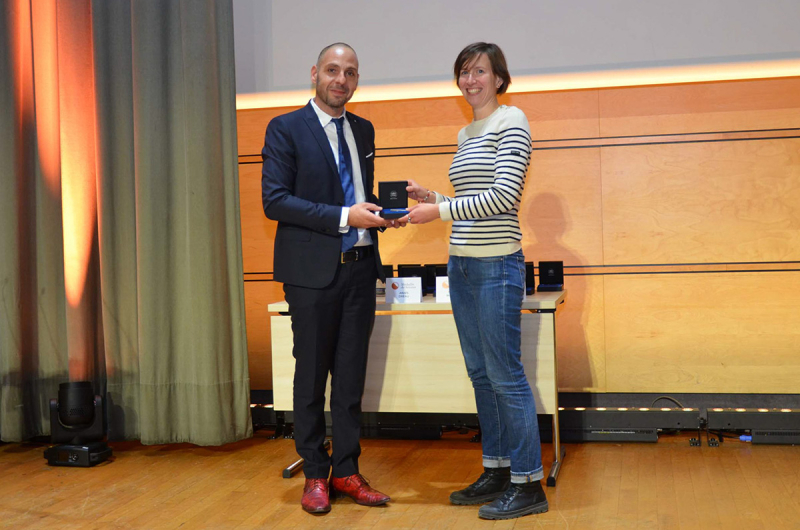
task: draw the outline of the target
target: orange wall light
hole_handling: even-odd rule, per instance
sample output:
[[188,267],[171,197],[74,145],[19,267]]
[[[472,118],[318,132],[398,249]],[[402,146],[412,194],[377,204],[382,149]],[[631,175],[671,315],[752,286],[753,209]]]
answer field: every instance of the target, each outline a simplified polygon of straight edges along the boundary
[[[800,59],[788,59],[716,64],[575,72],[549,74],[513,76],[508,93],[524,93],[670,84],[792,77],[800,75]],[[460,96],[460,91],[451,79],[439,81],[382,85],[369,85],[360,87],[353,97],[352,102],[387,101]],[[314,95],[310,81],[307,89],[292,91],[236,94],[236,110],[285,107],[303,105]]]
[[61,177],[66,295],[69,305],[73,307],[80,305],[83,296],[92,246],[96,230],[96,186],[94,85],[91,19],[91,3],[85,0],[57,3],[58,44],[58,69],[59,89]]
[[42,172],[47,189],[55,198],[61,195],[60,168],[60,143],[59,110],[57,34],[56,11],[56,0],[37,0],[31,3],[32,18],[35,22],[32,33],[33,53],[36,59],[33,63],[34,67],[36,112],[36,131]]

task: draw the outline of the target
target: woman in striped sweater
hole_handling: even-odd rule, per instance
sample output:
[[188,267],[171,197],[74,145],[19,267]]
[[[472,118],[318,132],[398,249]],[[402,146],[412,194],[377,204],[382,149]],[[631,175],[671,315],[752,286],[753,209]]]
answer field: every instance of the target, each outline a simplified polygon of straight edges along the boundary
[[409,180],[409,197],[420,202],[409,210],[408,223],[421,224],[439,219],[453,223],[450,238],[448,272],[453,312],[468,373],[473,385],[482,435],[484,473],[474,483],[450,496],[451,503],[460,505],[492,502],[479,510],[480,518],[507,519],[548,511],[548,504],[540,483],[543,476],[540,441],[534,399],[521,362],[521,305],[524,295],[525,270],[518,213],[532,148],[529,124],[523,112],[515,107],[500,105],[496,97],[504,93],[511,81],[502,51],[494,44],[474,43],[462,50],[454,65],[455,80],[473,111],[474,120],[459,132],[457,152],[450,167],[449,175],[456,197],[447,197]]

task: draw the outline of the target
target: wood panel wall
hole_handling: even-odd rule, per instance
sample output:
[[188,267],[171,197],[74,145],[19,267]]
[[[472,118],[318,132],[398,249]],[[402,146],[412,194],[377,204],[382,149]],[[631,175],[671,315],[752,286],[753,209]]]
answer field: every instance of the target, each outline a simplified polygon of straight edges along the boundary
[[[559,387],[561,391],[712,393],[745,392],[800,393],[800,78],[507,95],[502,102],[520,107],[529,118],[534,140],[534,153],[521,209],[526,260],[563,260],[567,269],[568,301],[560,312],[558,333]],[[372,121],[376,129],[376,180],[414,179],[440,192],[451,193],[447,175],[458,131],[472,116],[462,98],[356,103],[347,109]],[[274,223],[264,217],[260,200],[260,155],[265,127],[270,119],[293,108],[238,111],[241,204],[248,333],[252,388],[271,388],[269,331],[266,304],[282,299],[281,286],[271,281]],[[380,242],[384,263],[445,263],[449,225],[438,223],[386,232]]]

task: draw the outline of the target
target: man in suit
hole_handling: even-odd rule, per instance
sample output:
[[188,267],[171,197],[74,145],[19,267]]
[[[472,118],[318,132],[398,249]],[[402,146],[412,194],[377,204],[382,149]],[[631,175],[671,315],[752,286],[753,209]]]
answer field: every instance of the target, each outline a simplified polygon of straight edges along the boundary
[[[388,503],[389,497],[371,488],[358,469],[361,402],[365,381],[368,345],[375,316],[375,281],[383,275],[378,249],[378,229],[391,225],[378,216],[377,198],[373,194],[374,150],[374,128],[370,122],[345,111],[345,105],[356,89],[359,77],[357,56],[349,44],[337,43],[324,48],[310,73],[317,92],[305,107],[270,120],[263,149],[262,198],[266,217],[278,221],[274,250],[274,279],[283,283],[291,317],[294,340],[293,354],[296,360],[293,391],[296,450],[304,460],[305,485],[301,505],[310,513],[327,513],[330,509],[329,497],[338,494],[348,495],[360,504],[373,506]],[[324,416],[325,388],[329,372],[331,376],[332,455],[323,448],[326,427]]]

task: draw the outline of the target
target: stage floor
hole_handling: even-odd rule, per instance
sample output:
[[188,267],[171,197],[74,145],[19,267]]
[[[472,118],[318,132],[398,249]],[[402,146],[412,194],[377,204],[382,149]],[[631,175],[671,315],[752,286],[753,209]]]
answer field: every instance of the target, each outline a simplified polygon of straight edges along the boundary
[[[370,508],[357,505],[348,499],[335,501],[331,513],[317,517],[302,512],[299,502],[303,485],[302,473],[291,479],[281,479],[281,469],[296,458],[292,440],[270,440],[270,431],[259,431],[252,439],[222,447],[204,448],[186,444],[147,446],[132,442],[113,443],[114,461],[89,469],[48,467],[42,455],[44,444],[0,444],[0,528],[219,528],[432,529],[509,528],[598,529],[627,528],[697,528],[800,529],[800,447],[752,445],[737,441],[726,441],[719,447],[691,447],[688,441],[696,432],[662,436],[657,444],[609,443],[566,444],[567,454],[556,488],[547,488],[550,512],[499,523],[477,519],[477,507],[449,506],[449,493],[466,485],[481,473],[480,446],[469,441],[471,435],[451,433],[436,441],[364,440],[361,470],[376,488],[392,496],[393,500],[387,507]],[[545,470],[552,459],[552,447],[546,443],[543,448]]]

